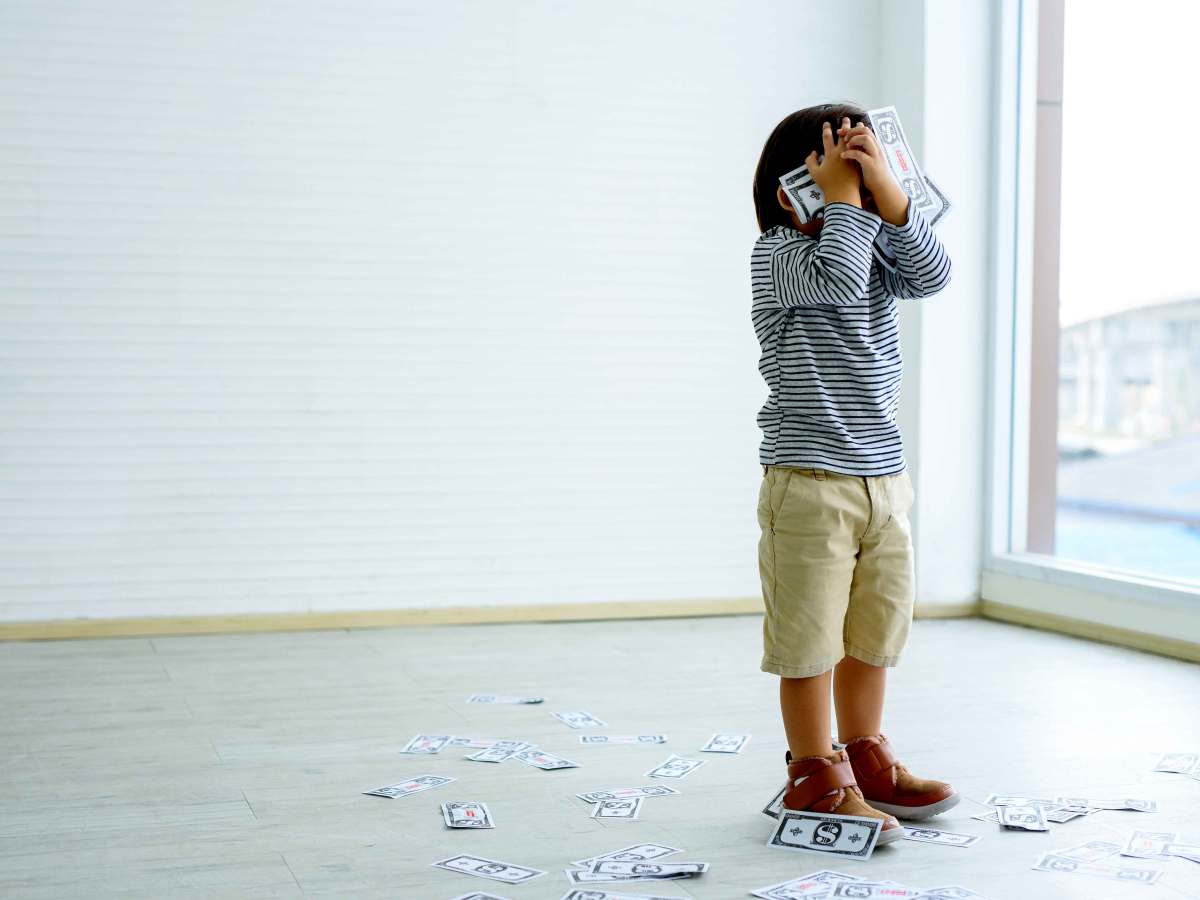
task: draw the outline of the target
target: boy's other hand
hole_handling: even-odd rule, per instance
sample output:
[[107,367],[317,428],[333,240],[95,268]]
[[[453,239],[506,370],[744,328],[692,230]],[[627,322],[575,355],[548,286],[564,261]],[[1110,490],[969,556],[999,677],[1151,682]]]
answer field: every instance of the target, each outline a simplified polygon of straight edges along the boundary
[[848,117],[843,119],[843,124],[839,129],[840,140],[838,150],[843,159],[856,163],[860,167],[863,186],[873,194],[883,194],[896,189],[902,190],[892,174],[885,160],[884,151],[875,133],[864,123],[860,122],[850,127]]
[[[822,128],[823,157],[814,150],[804,160],[814,180],[824,194],[827,203],[836,201],[847,202],[861,207],[861,186],[864,180],[859,166],[851,159],[844,156],[845,144],[836,142],[831,122],[825,121]],[[849,121],[847,116],[842,122],[848,127]]]

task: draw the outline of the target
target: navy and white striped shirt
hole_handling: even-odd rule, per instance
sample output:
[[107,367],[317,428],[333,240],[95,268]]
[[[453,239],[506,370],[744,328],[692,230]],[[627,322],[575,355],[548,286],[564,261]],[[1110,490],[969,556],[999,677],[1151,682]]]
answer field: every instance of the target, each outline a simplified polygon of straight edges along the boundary
[[[902,364],[895,298],[926,298],[942,290],[950,281],[951,261],[926,219],[909,201],[907,222],[898,226],[852,204],[836,201],[825,205],[823,224],[818,236],[809,236],[789,226],[777,225],[760,234],[751,253],[752,322],[762,350],[758,367],[771,392],[756,417],[763,434],[759,455],[760,464],[813,467],[855,476],[894,475],[906,469],[900,432],[895,417],[901,381]],[[895,272],[875,261],[872,248],[880,228],[895,255]]]

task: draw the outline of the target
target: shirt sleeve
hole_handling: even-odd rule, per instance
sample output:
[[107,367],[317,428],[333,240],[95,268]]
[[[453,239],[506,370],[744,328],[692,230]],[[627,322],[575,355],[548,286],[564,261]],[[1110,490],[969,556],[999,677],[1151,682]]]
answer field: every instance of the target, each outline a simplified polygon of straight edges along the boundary
[[890,271],[884,266],[879,267],[884,289],[888,295],[903,299],[916,299],[931,296],[941,291],[949,282],[951,274],[951,261],[943,246],[925,217],[909,200],[906,221],[900,226],[881,220],[884,235],[896,256],[896,271]]
[[771,248],[769,264],[771,293],[782,308],[805,305],[848,305],[864,303],[867,299],[872,261],[872,246],[882,221],[879,216],[848,203],[836,201],[825,205],[823,223],[817,238],[806,236],[784,240]]

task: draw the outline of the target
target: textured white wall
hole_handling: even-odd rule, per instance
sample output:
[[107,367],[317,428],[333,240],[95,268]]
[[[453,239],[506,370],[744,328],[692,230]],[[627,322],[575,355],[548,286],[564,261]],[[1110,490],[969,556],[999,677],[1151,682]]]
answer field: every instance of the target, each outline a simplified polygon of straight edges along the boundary
[[388,2],[185,4],[8,0],[0,9],[0,612],[4,620],[742,596],[756,596],[757,408],[765,398],[749,316],[748,253],[757,234],[749,196],[753,166],[771,126],[794,107],[833,100],[892,102],[881,89],[879,3]]

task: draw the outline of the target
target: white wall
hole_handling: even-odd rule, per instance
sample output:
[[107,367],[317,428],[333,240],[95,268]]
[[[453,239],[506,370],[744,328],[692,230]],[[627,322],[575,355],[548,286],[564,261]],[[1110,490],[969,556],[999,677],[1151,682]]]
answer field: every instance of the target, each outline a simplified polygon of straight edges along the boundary
[[[901,105],[879,60],[926,65],[919,51],[883,41],[880,3],[516,3],[164,4],[9,0],[0,10],[0,522],[0,616],[3,620],[756,596],[757,409],[765,397],[749,315],[748,254],[756,233],[749,186],[761,144],[777,120],[799,106],[844,99]],[[977,213],[956,155],[982,142],[959,133],[944,145],[904,118],[957,206],[950,228],[970,228]],[[956,284],[925,313],[927,323],[969,300],[970,262],[956,255]],[[969,348],[937,346],[939,365],[974,364]],[[923,418],[920,447],[935,444]]]

